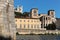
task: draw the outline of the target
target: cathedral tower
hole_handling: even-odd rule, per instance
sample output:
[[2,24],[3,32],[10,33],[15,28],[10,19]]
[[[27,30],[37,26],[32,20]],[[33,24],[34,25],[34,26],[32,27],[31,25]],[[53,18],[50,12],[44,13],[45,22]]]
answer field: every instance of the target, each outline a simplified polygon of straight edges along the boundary
[[0,0],[0,35],[4,36],[5,37],[10,37],[11,35],[12,40],[16,40],[16,31],[14,18],[14,5],[13,7],[14,3],[13,5],[14,0]]

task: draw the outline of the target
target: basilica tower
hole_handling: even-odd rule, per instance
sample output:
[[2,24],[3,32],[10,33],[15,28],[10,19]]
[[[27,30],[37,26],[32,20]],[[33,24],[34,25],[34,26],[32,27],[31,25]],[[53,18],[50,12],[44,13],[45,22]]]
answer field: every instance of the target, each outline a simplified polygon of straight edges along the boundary
[[11,35],[12,39],[12,40],[16,40],[16,31],[15,25],[14,21],[15,23],[14,18],[14,3],[13,5],[14,1],[15,0],[0,0],[0,35],[6,37],[10,37]]

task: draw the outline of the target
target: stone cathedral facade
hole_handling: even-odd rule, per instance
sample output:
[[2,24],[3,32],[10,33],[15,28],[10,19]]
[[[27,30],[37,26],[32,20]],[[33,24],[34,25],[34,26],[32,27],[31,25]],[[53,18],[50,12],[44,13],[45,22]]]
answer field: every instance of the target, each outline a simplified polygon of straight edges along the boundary
[[15,23],[14,18],[14,9],[13,2],[15,1],[11,0],[0,0],[0,35],[6,37],[7,37],[11,36],[12,38],[12,40],[16,40],[16,33],[15,25],[14,21]]

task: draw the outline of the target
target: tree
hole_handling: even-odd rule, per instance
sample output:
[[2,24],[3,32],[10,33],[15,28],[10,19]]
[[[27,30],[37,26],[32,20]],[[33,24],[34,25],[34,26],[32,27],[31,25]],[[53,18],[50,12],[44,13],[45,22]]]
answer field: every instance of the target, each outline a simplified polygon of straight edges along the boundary
[[29,17],[29,12],[25,12],[23,13],[24,17]]
[[55,30],[56,29],[56,25],[53,21],[53,23],[48,25],[46,28],[48,30]]
[[0,36],[0,40],[12,40],[11,36],[7,37]]
[[19,12],[15,12],[15,17],[19,17],[17,18],[24,17],[29,17],[30,13],[28,12],[21,13]]
[[23,14],[19,12],[15,12],[15,17],[19,17],[19,18],[23,16]]

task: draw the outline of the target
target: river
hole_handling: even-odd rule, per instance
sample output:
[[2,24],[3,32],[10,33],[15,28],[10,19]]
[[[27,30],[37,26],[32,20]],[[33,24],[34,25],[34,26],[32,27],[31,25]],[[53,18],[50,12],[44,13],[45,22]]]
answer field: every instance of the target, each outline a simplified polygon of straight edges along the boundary
[[60,40],[60,35],[17,35],[16,39],[19,40]]

